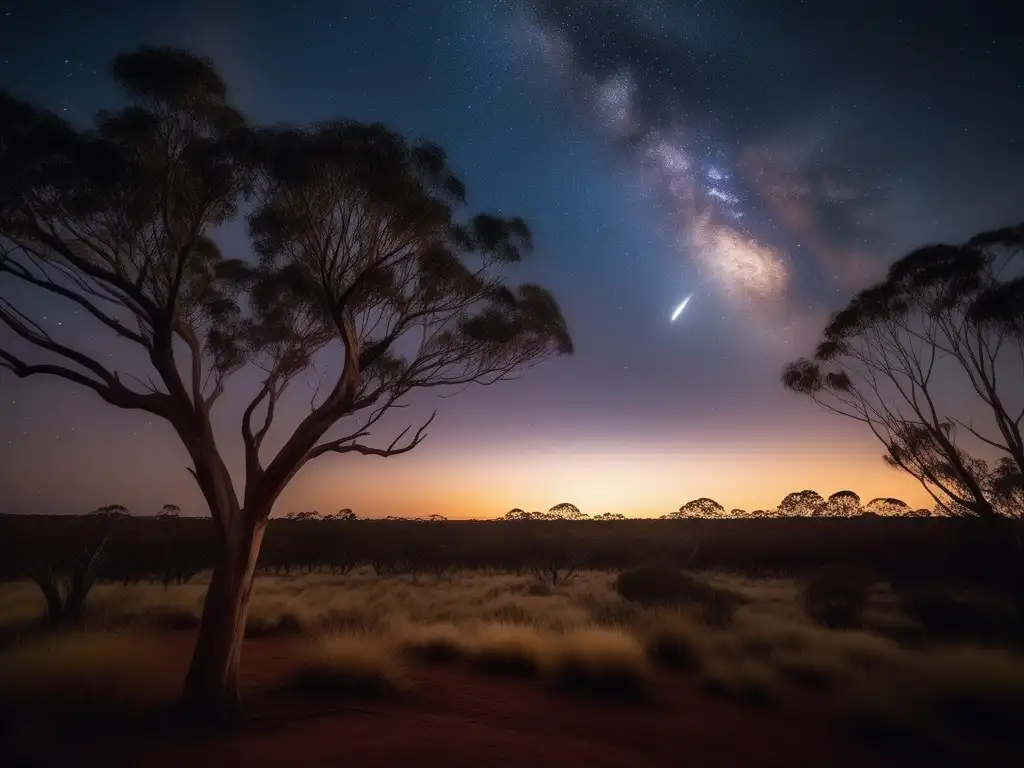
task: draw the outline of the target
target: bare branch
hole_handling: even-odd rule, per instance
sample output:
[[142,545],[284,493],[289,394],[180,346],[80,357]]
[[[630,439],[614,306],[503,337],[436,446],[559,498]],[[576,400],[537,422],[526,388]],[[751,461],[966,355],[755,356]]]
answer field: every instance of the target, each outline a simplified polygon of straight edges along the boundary
[[364,430],[355,435],[321,444],[315,447],[311,452],[309,458],[313,459],[326,453],[358,453],[364,455],[386,457],[402,454],[410,451],[420,444],[426,436],[426,429],[434,419],[436,415],[436,411],[419,427],[411,439],[403,445],[399,444],[412,427],[407,427],[385,448],[378,448],[367,446],[354,442],[357,438],[367,435]]

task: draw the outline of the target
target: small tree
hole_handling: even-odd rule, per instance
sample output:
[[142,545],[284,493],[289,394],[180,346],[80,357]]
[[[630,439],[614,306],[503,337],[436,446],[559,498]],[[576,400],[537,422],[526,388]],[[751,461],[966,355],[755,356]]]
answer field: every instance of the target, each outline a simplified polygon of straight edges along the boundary
[[821,509],[820,513],[822,516],[835,517],[854,517],[862,512],[860,496],[851,490],[842,490],[830,495]]
[[877,514],[881,516],[899,516],[908,514],[912,511],[910,506],[900,499],[889,497],[880,497],[871,500],[863,506],[865,511]]
[[117,504],[111,504],[99,507],[88,514],[92,515],[114,519],[124,519],[131,516],[128,508],[123,505]]
[[702,497],[688,502],[679,508],[677,512],[671,513],[665,516],[666,519],[703,518],[718,518],[725,515],[724,507],[717,502],[710,498]]
[[[115,58],[112,72],[132,100],[125,109],[100,115],[93,130],[79,131],[50,113],[0,92],[0,325],[9,335],[0,348],[0,367],[22,378],[49,376],[76,383],[115,407],[144,412],[169,422],[190,457],[192,474],[216,524],[219,547],[182,700],[183,709],[198,716],[225,715],[237,701],[237,671],[253,576],[268,519],[279,495],[306,463],[331,454],[399,455],[420,445],[430,419],[380,446],[366,442],[382,418],[414,392],[430,393],[512,378],[546,358],[572,350],[566,325],[552,295],[537,285],[506,286],[504,272],[531,248],[530,232],[522,220],[466,212],[464,185],[453,175],[443,151],[433,143],[410,144],[383,126],[336,120],[310,129],[250,127],[227,99],[227,88],[210,61],[173,49],[144,48]],[[241,369],[257,374],[257,391],[241,414],[242,476],[235,486],[210,416]],[[61,301],[135,356],[92,357],[32,318]],[[288,388],[308,369],[323,375],[304,415],[269,453],[265,444]],[[217,227],[235,218],[244,198],[253,259],[226,259],[211,237]],[[134,374],[112,368],[115,360],[144,363]]]
[[572,520],[584,520],[588,516],[582,512],[573,504],[566,502],[554,505],[548,512],[549,519]]
[[182,509],[177,505],[171,504],[164,504],[157,514],[157,517],[162,518],[172,518],[179,517]]
[[812,490],[804,490],[788,494],[780,503],[777,509],[779,514],[783,516],[820,516],[826,505],[825,499],[818,493]]

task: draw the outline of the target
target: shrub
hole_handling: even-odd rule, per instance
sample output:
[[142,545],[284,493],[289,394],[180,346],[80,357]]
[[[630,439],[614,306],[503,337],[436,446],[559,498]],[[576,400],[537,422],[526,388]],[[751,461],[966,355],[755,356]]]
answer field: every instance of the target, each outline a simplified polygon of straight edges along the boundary
[[614,582],[614,589],[622,598],[648,606],[693,605],[697,607],[700,618],[710,626],[725,626],[731,623],[740,600],[739,595],[728,591],[715,588],[705,581],[679,570],[673,566],[653,563],[621,572]]
[[703,597],[710,586],[669,565],[652,563],[640,566],[620,573],[614,583],[614,589],[624,599],[646,605],[668,605],[689,601],[698,590]]
[[804,609],[809,618],[824,626],[835,629],[847,629],[861,626],[865,608],[867,604],[870,581],[861,571],[840,566],[831,566],[819,570],[811,576],[805,585],[803,596]]
[[405,667],[395,649],[380,638],[367,634],[341,634],[322,637],[310,644],[305,650],[289,681],[289,687],[298,691],[337,694],[355,697],[377,697],[394,695],[408,691],[412,687]]

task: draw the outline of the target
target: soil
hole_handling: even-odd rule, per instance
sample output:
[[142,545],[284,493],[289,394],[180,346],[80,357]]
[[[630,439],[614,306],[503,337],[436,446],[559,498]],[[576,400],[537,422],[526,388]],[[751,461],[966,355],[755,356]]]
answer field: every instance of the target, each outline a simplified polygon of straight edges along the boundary
[[[416,666],[417,692],[400,700],[348,701],[335,696],[273,693],[274,685],[289,673],[295,649],[294,638],[262,638],[246,641],[242,671],[246,705],[239,722],[226,731],[201,732],[176,724],[166,715],[144,713],[113,719],[98,717],[87,724],[49,723],[23,724],[7,745],[22,755],[0,756],[4,765],[174,766],[276,765],[411,766],[456,766],[556,768],[618,766],[826,766],[830,768],[935,765],[934,759],[916,762],[908,755],[879,751],[843,736],[819,698],[795,694],[768,705],[745,704],[704,694],[690,678],[664,675],[652,700],[641,704],[578,698],[546,689],[540,681],[494,677],[454,667]],[[168,637],[168,664],[153,672],[153,683],[169,703],[183,679],[194,637],[188,632]]]

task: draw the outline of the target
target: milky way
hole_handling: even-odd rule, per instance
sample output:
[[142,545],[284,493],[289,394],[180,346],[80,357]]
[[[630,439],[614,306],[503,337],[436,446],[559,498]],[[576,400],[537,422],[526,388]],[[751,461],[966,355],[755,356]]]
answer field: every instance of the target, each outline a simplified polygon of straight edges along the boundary
[[722,158],[723,152],[706,139],[693,134],[682,117],[667,127],[651,124],[637,106],[637,83],[628,69],[620,69],[600,78],[581,68],[574,46],[559,30],[526,11],[511,24],[509,34],[513,44],[528,52],[532,61],[554,75],[559,85],[579,104],[581,116],[625,154],[627,161],[671,218],[680,257],[694,259],[703,274],[721,293],[751,309],[761,309],[784,298],[790,278],[790,260],[787,254],[743,225],[748,216],[746,196],[733,182],[734,173]]

